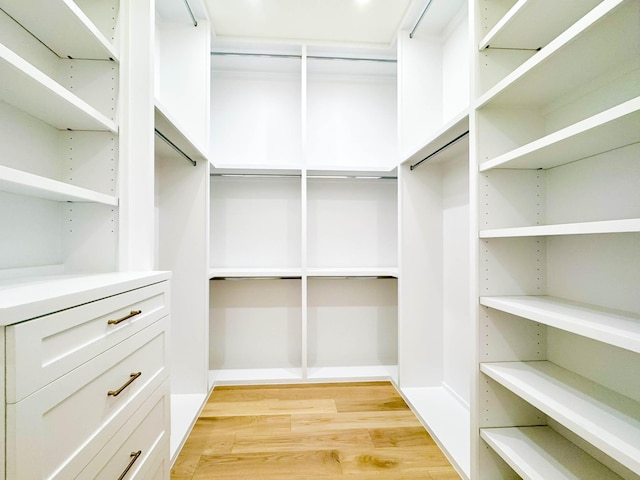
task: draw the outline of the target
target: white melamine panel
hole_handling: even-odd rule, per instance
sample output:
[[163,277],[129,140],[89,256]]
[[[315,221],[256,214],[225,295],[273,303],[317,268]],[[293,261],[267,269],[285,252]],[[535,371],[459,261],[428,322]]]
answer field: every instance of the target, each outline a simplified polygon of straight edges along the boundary
[[308,365],[312,376],[314,368],[323,367],[385,365],[397,365],[397,281],[393,279],[330,279],[310,278],[308,286],[307,313],[308,318],[307,335]]
[[442,47],[442,73],[443,77],[442,86],[442,112],[443,124],[445,124],[469,106],[471,66],[469,42],[469,20],[466,1],[463,8],[451,22],[447,29]]
[[[19,2],[13,2],[9,0],[0,3],[1,8],[52,50],[60,57],[103,59],[116,58],[117,54],[113,45],[111,36],[107,37],[102,33],[82,9],[84,1],[62,0],[49,1],[45,0],[27,0]],[[118,2],[114,1],[102,2],[111,6],[110,24],[115,26],[118,15]],[[48,20],[43,22],[43,17]],[[64,35],[59,34],[64,31]]]
[[[96,356],[111,347],[155,322],[169,313],[167,282],[154,285],[113,296],[7,327],[6,373],[8,383],[6,389],[7,403],[15,403]],[[126,319],[116,324],[108,324],[121,319]],[[23,347],[29,345],[28,350]]]
[[211,216],[210,233],[210,266],[217,268],[286,268],[299,267],[301,263],[301,177],[221,177],[211,176],[210,212]]
[[566,235],[600,234],[607,233],[636,233],[640,232],[640,219],[630,219],[626,220],[601,221],[539,226],[488,230],[480,231],[480,238],[498,238],[521,237],[551,236]]
[[545,480],[553,478],[561,478],[569,480],[606,480],[623,479],[610,470],[550,428],[542,427],[500,428],[482,429],[481,436],[524,480]]
[[309,178],[307,186],[308,192],[307,206],[308,266],[329,268],[342,267],[393,267],[397,265],[397,183],[395,179],[351,179]]
[[329,168],[340,166],[355,169],[391,169],[397,164],[397,94],[395,61],[340,60],[309,58],[307,62],[307,104],[305,161],[308,168]]
[[223,280],[210,282],[210,368],[214,370],[237,369],[275,368],[296,369],[301,367],[301,280],[261,280]]
[[137,410],[131,420],[125,424],[81,473],[81,478],[106,479],[118,478],[128,470],[124,478],[139,479],[163,479],[167,476],[156,477],[152,474],[158,469],[158,461],[156,457],[163,456],[167,462],[168,454],[170,402],[168,383],[167,381],[149,396],[148,400]]
[[[167,378],[167,356],[165,322],[161,320],[150,327],[122,342],[23,400],[7,406],[7,445],[8,455],[7,474],[13,478],[41,478],[43,473],[51,478],[67,478],[77,475],[88,462],[143,403],[153,391]],[[117,396],[108,396],[107,392],[117,390],[132,378],[133,372],[142,373]],[[74,418],[75,422],[69,422],[69,418]]]
[[573,0],[558,2],[551,0],[518,0],[481,40],[478,47],[480,50],[487,48],[541,49],[598,4],[602,0]]
[[483,372],[557,420],[562,424],[594,445],[631,470],[640,471],[640,405],[632,400],[549,362],[530,362],[524,363],[510,362],[512,363],[482,364],[480,368]]
[[242,56],[214,55],[212,59],[211,88],[211,143],[210,158],[212,163],[218,167],[233,166],[271,167],[284,166],[291,168],[301,168],[302,131],[301,62],[300,58],[279,58]]

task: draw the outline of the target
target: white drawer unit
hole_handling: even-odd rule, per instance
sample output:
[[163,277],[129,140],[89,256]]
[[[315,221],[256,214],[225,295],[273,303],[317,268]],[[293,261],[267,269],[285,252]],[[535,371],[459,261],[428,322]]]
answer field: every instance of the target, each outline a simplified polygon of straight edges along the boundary
[[[104,351],[145,328],[169,313],[167,281],[99,300],[53,314],[7,327],[7,341],[6,364],[7,385],[6,398],[7,403],[15,403]],[[29,349],[19,348],[24,345],[29,345]]]
[[70,301],[67,306],[52,308],[52,313],[17,322],[3,328],[6,360],[5,435],[6,441],[5,478],[16,479],[121,478],[168,479],[170,474],[169,455],[169,399],[168,372],[169,273],[150,272],[147,277],[132,273],[133,283],[124,273],[120,291],[115,283],[105,283],[104,290],[91,285],[94,300],[89,300],[81,288],[66,293]]

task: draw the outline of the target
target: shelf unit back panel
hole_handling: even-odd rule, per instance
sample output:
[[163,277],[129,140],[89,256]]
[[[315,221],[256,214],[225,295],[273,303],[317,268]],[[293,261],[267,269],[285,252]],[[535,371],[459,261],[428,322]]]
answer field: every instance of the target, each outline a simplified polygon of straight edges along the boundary
[[211,176],[211,190],[210,261],[212,267],[301,267],[301,177],[221,177]]
[[396,61],[380,61],[320,59],[311,57],[307,61],[306,111],[307,139],[305,151],[306,164],[310,168],[330,168],[338,166],[346,166],[353,169],[382,168],[394,168],[396,160],[397,100]]
[[397,329],[397,279],[358,279],[310,278],[308,282],[307,315],[307,360],[309,368],[320,367],[342,367],[384,365],[396,365],[398,356]]
[[302,360],[301,339],[301,280],[270,280],[266,279],[254,280],[245,279],[236,281],[222,280],[210,282],[210,368],[214,370],[227,369],[282,368],[300,368]]
[[211,160],[217,166],[252,166],[301,168],[302,126],[301,58],[212,55],[211,94]]
[[308,267],[385,267],[397,265],[397,182],[392,179],[345,179],[309,178],[307,186],[307,211]]

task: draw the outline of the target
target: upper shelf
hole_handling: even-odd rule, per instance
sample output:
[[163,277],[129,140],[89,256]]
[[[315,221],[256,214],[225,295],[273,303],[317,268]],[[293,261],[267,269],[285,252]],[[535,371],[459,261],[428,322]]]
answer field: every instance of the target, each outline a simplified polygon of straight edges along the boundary
[[547,426],[532,427],[490,428],[481,430],[481,437],[525,480],[542,480],[560,478],[567,480],[622,480],[622,478],[607,468],[588,454]]
[[118,206],[118,198],[114,196],[104,194],[51,179],[7,167],[0,166],[0,191],[58,201],[67,202],[91,202],[114,206]]
[[640,97],[636,97],[612,108],[518,148],[480,164],[480,171],[486,171],[493,168],[547,169],[604,152],[640,141]]
[[206,150],[193,139],[184,128],[182,128],[165,107],[156,99],[155,104],[155,128],[185,154],[195,161],[199,160],[204,161],[208,161],[208,156],[205,152]]
[[296,268],[244,268],[240,267],[236,268],[225,268],[218,267],[209,269],[209,279],[254,279],[301,278],[302,274],[302,268]]
[[638,49],[636,34],[636,6],[633,1],[617,0],[605,0],[601,3],[483,95],[476,104],[480,108],[485,106],[534,105],[548,105],[568,94],[577,86],[587,84],[629,62],[637,61]]
[[49,124],[60,130],[88,130],[117,132],[117,125],[111,120],[7,48],[0,44],[0,77],[2,81],[0,88],[0,100],[12,105]]
[[640,354],[640,315],[631,313],[608,309],[548,296],[506,296],[504,297],[481,297],[479,301],[482,305],[540,323],[635,352]]
[[547,361],[527,362],[485,363],[481,365],[481,371],[569,429],[620,463],[633,471],[640,472],[640,404],[625,396],[619,394],[596,383]]
[[309,277],[322,277],[355,278],[388,277],[398,278],[398,269],[395,267],[360,267],[338,268],[322,267],[309,267],[307,271]]
[[623,233],[631,233],[640,232],[640,219],[633,218],[628,219],[600,221],[534,226],[481,230],[479,234],[480,238],[510,238],[544,236],[575,235],[594,234]]
[[479,43],[479,49],[492,48],[539,49],[546,45],[581,17],[598,4],[602,0],[518,0],[515,4]]
[[92,59],[110,59],[117,60],[118,55],[114,46],[85,14],[73,0],[1,0],[0,7],[61,58]]

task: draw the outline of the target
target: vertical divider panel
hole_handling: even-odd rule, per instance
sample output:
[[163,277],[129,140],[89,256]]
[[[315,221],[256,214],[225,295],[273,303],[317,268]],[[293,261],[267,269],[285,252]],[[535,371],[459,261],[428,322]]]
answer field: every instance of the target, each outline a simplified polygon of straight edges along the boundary
[[307,193],[308,189],[307,174],[307,46],[302,44],[301,53],[301,130],[301,207],[300,211],[301,217],[301,292],[302,297],[301,310],[301,373],[303,381],[308,378],[308,276],[307,272],[308,264],[308,198]]

